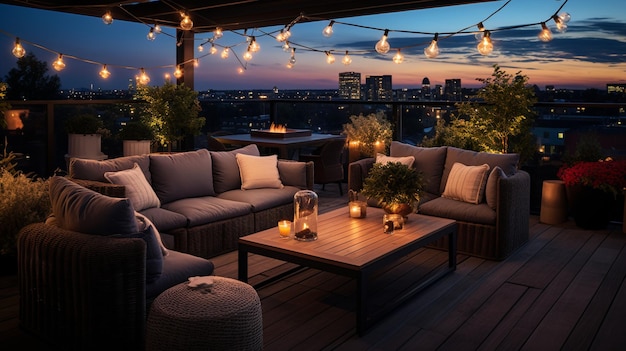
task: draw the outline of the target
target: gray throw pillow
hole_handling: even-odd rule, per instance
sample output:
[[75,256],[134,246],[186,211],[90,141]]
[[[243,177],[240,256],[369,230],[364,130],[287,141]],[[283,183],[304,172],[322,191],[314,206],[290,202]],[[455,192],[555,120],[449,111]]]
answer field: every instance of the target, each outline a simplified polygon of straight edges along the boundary
[[138,164],[144,174],[147,181],[151,184],[151,175],[149,169],[149,164],[150,160],[148,155],[138,155],[134,156],[129,156],[100,161],[96,160],[72,158],[69,164],[69,176],[76,179],[93,180],[107,182],[106,178],[104,176],[104,172],[113,172],[130,169],[134,167],[134,164]]
[[50,178],[49,188],[52,210],[59,227],[70,230],[87,234],[105,235],[137,233],[138,229],[135,217],[135,211],[128,198],[114,198],[103,195],[79,185],[63,177],[55,176]]
[[229,151],[212,151],[210,152],[213,165],[213,174],[214,188],[216,193],[222,193],[227,191],[241,188],[241,181],[239,167],[236,158],[236,154],[238,153],[255,156],[260,156],[258,148],[254,143],[241,148]]

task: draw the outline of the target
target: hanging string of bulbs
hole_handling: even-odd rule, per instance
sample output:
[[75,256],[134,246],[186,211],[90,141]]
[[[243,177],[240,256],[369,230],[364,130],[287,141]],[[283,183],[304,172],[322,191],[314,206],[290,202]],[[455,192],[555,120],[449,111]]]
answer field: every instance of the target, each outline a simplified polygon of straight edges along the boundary
[[[262,35],[248,34],[247,29],[240,33],[236,31],[230,32],[244,37],[245,41],[230,45],[223,45],[216,42],[223,37],[223,32],[219,25],[215,27],[210,38],[206,39],[199,39],[203,42],[196,48],[199,53],[203,53],[205,45],[210,44],[210,48],[207,53],[175,65],[167,65],[150,67],[154,69],[174,68],[173,75],[177,78],[182,77],[184,65],[191,63],[197,67],[200,59],[210,55],[215,55],[221,49],[220,58],[229,59],[231,52],[239,64],[238,73],[243,73],[247,68],[247,64],[260,49],[257,37],[269,36],[282,44],[282,49],[290,54],[286,67],[293,68],[296,63],[296,48],[306,51],[324,53],[327,64],[332,64],[336,61],[333,53],[345,51],[337,49],[321,49],[299,44],[290,40],[292,27],[302,20],[315,21],[329,20],[328,25],[323,28],[322,33],[323,37],[332,37],[336,24],[378,31],[384,33],[374,46],[374,51],[383,55],[387,54],[391,49],[389,38],[390,33],[400,33],[434,37],[428,43],[421,42],[406,46],[395,48],[396,52],[392,59],[393,63],[400,64],[405,60],[401,50],[427,44],[423,51],[428,60],[436,58],[440,52],[438,45],[440,39],[446,39],[459,34],[474,34],[478,42],[476,49],[482,55],[488,55],[492,53],[494,48],[491,37],[492,33],[540,25],[541,29],[537,36],[542,42],[548,42],[552,40],[552,32],[546,23],[553,21],[559,34],[565,32],[571,17],[567,12],[560,12],[568,1],[564,1],[554,14],[544,21],[498,28],[486,29],[483,23],[505,8],[513,0],[508,0],[502,6],[478,23],[454,32],[442,33],[387,29],[367,26],[334,20],[308,17],[302,14],[281,29],[270,32],[266,32],[260,29],[255,29]],[[101,78],[106,79],[110,77],[111,73],[108,69],[111,65],[71,55],[66,55],[38,44],[24,40],[0,29],[0,33],[16,38],[12,52],[16,58],[24,57],[26,53],[22,43],[27,43],[33,46],[58,55],[52,66],[57,71],[63,70],[66,66],[64,58],[71,59],[101,66],[99,73]],[[155,40],[159,34],[164,33],[158,23],[148,24],[131,14],[120,3],[119,7],[138,21],[150,27],[146,38],[151,41]],[[143,85],[150,83],[150,79],[144,67],[113,65],[115,67],[140,71],[135,80]],[[193,28],[193,22],[188,12],[180,11],[181,20],[177,27],[187,32]],[[360,55],[374,52],[370,50],[346,50],[341,61],[344,65],[349,65],[353,62],[350,53]],[[106,11],[102,17],[103,24],[111,25],[114,20],[111,11]],[[241,60],[233,48],[242,45],[247,45]],[[178,46],[182,44],[182,38],[176,38]]]

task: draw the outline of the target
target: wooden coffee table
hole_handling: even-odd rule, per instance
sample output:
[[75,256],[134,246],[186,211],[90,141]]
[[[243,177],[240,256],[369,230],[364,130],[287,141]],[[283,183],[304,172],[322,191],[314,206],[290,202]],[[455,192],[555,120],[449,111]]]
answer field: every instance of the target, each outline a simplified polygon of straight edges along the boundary
[[284,239],[279,236],[278,228],[272,228],[239,238],[238,247],[238,276],[240,281],[247,282],[248,276],[248,253],[253,253],[357,279],[356,329],[359,334],[363,334],[365,330],[375,322],[374,317],[368,314],[368,278],[377,270],[395,262],[402,257],[447,235],[449,240],[448,265],[433,271],[411,287],[398,299],[389,304],[383,313],[377,312],[377,317],[387,313],[412,296],[444,275],[456,269],[456,244],[457,226],[456,221],[442,218],[413,214],[409,215],[409,219],[402,230],[397,230],[391,235],[383,233],[382,217],[384,212],[377,208],[367,208],[367,218],[359,219],[349,218],[347,206],[321,215],[318,219],[318,240],[310,242],[303,242],[292,239]]

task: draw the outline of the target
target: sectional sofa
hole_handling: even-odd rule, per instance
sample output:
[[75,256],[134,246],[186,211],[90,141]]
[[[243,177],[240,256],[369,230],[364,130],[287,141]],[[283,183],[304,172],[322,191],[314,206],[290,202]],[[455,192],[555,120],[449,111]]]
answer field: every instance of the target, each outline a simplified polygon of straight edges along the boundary
[[[519,154],[498,154],[478,152],[451,147],[419,147],[399,142],[394,140],[390,146],[390,153],[386,160],[399,161],[413,160],[410,165],[425,175],[426,183],[417,211],[422,214],[455,219],[458,223],[457,252],[495,260],[502,260],[527,242],[529,233],[530,193],[530,174],[518,168]],[[377,160],[373,158],[365,158],[349,164],[348,173],[348,185],[351,190],[360,191],[370,169]],[[443,240],[434,244],[435,247],[447,248],[447,242]],[[376,205],[375,201],[370,200],[370,205]]]
[[313,188],[313,164],[279,159],[275,155],[260,157],[258,147],[253,144],[230,151],[209,151],[205,149],[171,154],[152,154],[122,157],[104,161],[72,159],[69,165],[69,178],[81,185],[107,195],[135,199],[135,209],[152,221],[161,234],[166,247],[197,256],[208,258],[236,249],[238,237],[275,226],[280,219],[293,218],[293,197],[296,191]]

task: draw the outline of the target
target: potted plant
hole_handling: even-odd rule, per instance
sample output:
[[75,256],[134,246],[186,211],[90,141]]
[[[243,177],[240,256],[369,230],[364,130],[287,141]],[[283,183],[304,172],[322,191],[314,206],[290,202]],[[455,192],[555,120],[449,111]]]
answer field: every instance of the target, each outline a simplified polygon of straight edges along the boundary
[[571,212],[577,225],[582,228],[589,229],[604,229],[609,222],[611,210],[617,206],[617,199],[624,194],[626,187],[626,160],[617,161],[608,158],[604,160],[590,162],[586,161],[578,162],[571,165],[565,165],[559,169],[557,175],[565,184]]
[[379,112],[365,116],[361,114],[357,116],[355,115],[350,116],[350,123],[343,125],[343,134],[347,136],[349,146],[350,158],[350,162],[354,162],[362,156],[367,157],[375,157],[377,152],[385,153],[386,147],[391,144],[393,133],[393,127],[390,121],[387,120],[383,112]]
[[197,92],[188,87],[183,84],[179,85],[167,82],[162,86],[158,86],[152,87],[143,85],[138,88],[138,98],[143,99],[147,104],[142,113],[144,121],[155,131],[155,139],[163,146],[167,147],[167,151],[172,151],[172,144],[180,142],[188,135],[199,135],[201,129],[205,123],[205,118],[197,116],[201,110],[197,94]]
[[104,155],[101,151],[101,141],[102,135],[109,135],[110,131],[104,127],[103,121],[95,115],[86,113],[73,116],[68,119],[65,126],[68,134],[68,153],[67,157],[75,157],[101,160],[106,159],[107,155]]
[[379,206],[389,213],[397,213],[405,216],[416,211],[418,203],[424,187],[424,178],[422,173],[399,162],[390,162],[385,164],[379,163],[375,163],[364,180],[363,188],[361,193],[368,198],[376,200]]
[[148,154],[151,150],[151,143],[154,139],[154,132],[150,126],[140,120],[140,121],[129,122],[124,125],[118,134],[118,136],[123,142],[123,156]]

